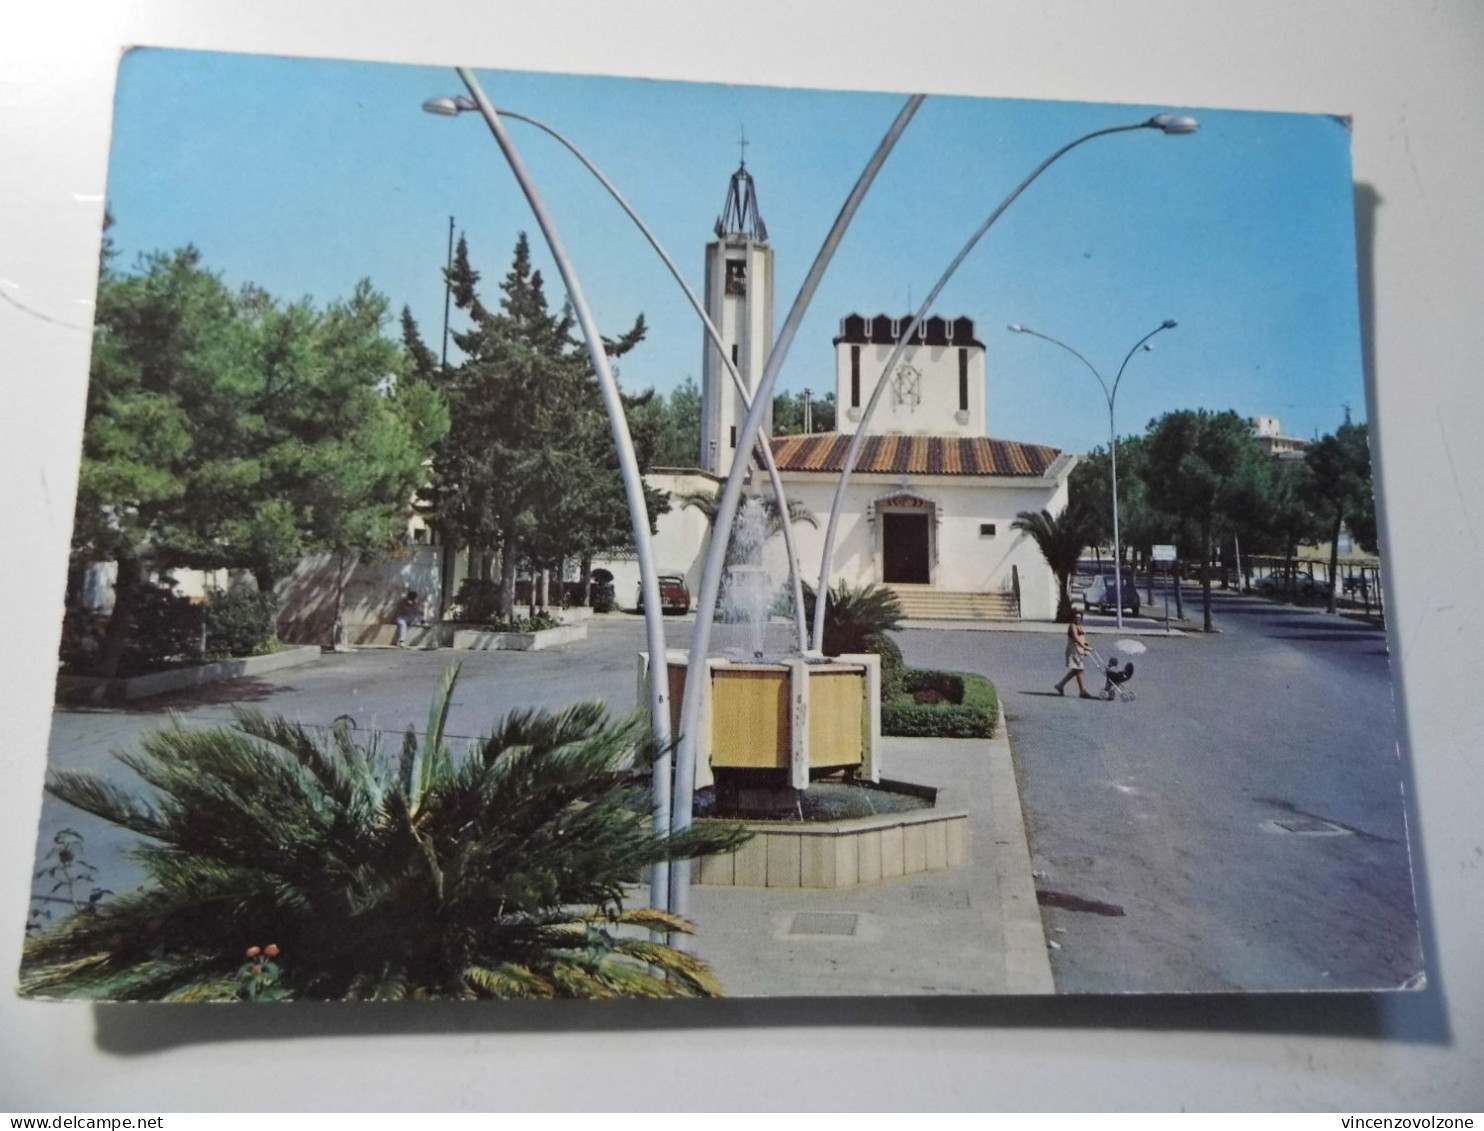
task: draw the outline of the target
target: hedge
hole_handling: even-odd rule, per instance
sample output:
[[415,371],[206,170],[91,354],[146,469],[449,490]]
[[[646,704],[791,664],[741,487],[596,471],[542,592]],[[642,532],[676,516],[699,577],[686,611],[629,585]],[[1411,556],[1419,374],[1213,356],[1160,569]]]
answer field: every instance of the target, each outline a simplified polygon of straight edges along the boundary
[[[903,675],[903,693],[882,703],[882,733],[891,736],[971,738],[992,737],[999,715],[998,697],[994,686],[987,678],[975,674],[931,670],[907,669]],[[932,691],[942,695],[945,701],[940,703],[919,703],[914,698],[915,692]]]

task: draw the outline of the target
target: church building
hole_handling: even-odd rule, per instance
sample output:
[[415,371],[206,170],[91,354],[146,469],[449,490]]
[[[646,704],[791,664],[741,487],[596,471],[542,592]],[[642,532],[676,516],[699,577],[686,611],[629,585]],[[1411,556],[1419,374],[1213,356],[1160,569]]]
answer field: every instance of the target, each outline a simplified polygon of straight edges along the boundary
[[[1010,527],[1019,511],[1061,511],[1066,504],[1068,477],[1077,457],[1047,446],[991,437],[992,407],[987,402],[984,347],[969,316],[925,318],[896,367],[869,423],[863,421],[865,407],[893,350],[911,324],[912,315],[848,313],[833,340],[837,427],[833,432],[770,438],[788,498],[810,510],[819,525],[793,524],[805,581],[817,581],[824,530],[848,445],[863,424],[868,433],[848,486],[830,582],[889,585],[913,619],[1051,619],[1056,607],[1055,579],[1034,542]],[[705,252],[705,305],[745,385],[755,391],[774,338],[774,253],[759,208],[755,182],[743,163],[732,176],[724,207]],[[701,429],[695,469],[656,469],[646,478],[652,487],[672,493],[717,492],[739,455],[735,444],[747,411],[709,337],[703,336]],[[701,511],[672,502],[672,511],[659,518],[654,550],[660,572],[684,575],[693,594],[698,591],[710,527]],[[637,563],[630,558],[600,563],[614,573],[620,603],[631,604],[638,594]],[[782,536],[774,536],[765,547],[763,564],[781,585],[788,577]],[[758,465],[749,490],[768,492],[768,478]],[[794,355],[811,353],[811,342],[796,341]]]

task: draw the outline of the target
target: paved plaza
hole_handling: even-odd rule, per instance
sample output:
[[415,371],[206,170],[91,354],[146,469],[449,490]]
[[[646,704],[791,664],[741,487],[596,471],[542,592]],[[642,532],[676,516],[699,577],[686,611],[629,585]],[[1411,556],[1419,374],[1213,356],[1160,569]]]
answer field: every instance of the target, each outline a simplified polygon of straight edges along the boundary
[[[986,673],[997,683],[1008,726],[993,740],[887,740],[886,776],[941,787],[943,805],[971,812],[971,861],[963,867],[843,890],[696,888],[698,947],[733,995],[1026,993],[1065,992],[1256,990],[1400,985],[1420,969],[1383,633],[1367,624],[1225,595],[1216,608],[1222,635],[1142,636],[1134,703],[1084,702],[1050,693],[1061,672],[1061,633],[914,627],[899,634],[909,664]],[[595,618],[586,642],[539,653],[367,650],[323,657],[310,666],[112,709],[58,709],[50,745],[52,766],[97,770],[125,783],[131,776],[109,756],[176,714],[184,726],[225,723],[238,702],[321,726],[347,715],[360,730],[422,728],[437,676],[454,659],[464,666],[448,724],[450,735],[474,737],[512,707],[558,708],[580,698],[601,698],[621,713],[635,706],[635,655],[644,644],[638,617]],[[48,798],[43,806],[41,844],[65,826],[81,831],[103,886],[119,891],[141,879],[125,850],[132,837]],[[670,621],[671,643],[682,645],[689,625]],[[1119,636],[1110,631],[1093,637],[1103,649]],[[821,933],[810,922],[849,927]]]

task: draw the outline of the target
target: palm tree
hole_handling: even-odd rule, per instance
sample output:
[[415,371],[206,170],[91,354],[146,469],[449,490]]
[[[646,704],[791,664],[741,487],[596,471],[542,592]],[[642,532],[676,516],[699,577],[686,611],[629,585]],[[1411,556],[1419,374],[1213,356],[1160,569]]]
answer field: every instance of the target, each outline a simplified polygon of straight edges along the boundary
[[690,932],[690,924],[662,912],[624,907],[627,889],[650,864],[731,849],[746,838],[736,827],[699,827],[666,837],[652,830],[644,781],[647,729],[641,718],[611,724],[601,703],[583,703],[555,713],[517,710],[457,755],[443,738],[457,666],[443,676],[422,739],[409,729],[397,754],[384,748],[379,733],[360,743],[347,723],[323,732],[251,710],[237,710],[234,725],[193,731],[177,723],[144,739],[142,752],[119,755],[158,795],[146,800],[89,773],[56,771],[46,785],[54,796],[148,839],[134,851],[150,878],[144,886],[58,923],[27,942],[20,989],[27,995],[123,1000],[330,999],[715,996],[722,991],[711,971],[696,958],[649,938],[648,932]]
[[1093,527],[1082,507],[1074,503],[1068,505],[1058,517],[1045,510],[1039,512],[1021,511],[1012,525],[1012,529],[1025,533],[1034,540],[1057,579],[1058,591],[1056,622],[1065,623],[1071,621],[1072,611],[1070,580],[1075,573],[1084,547],[1088,544]]
[[[890,589],[870,584],[856,590],[842,580],[835,589],[827,590],[822,650],[826,655],[837,656],[843,654],[882,651],[882,641],[892,648],[896,647],[887,634],[899,628],[903,613],[896,594]],[[815,590],[807,584],[803,585],[806,619],[812,620],[816,598]]]
[[[714,526],[719,507],[720,493],[706,491],[679,492],[675,496],[683,508],[692,508],[698,510],[706,517],[708,524]],[[781,532],[782,527],[776,498],[768,495],[758,496],[768,519],[767,539]],[[812,512],[795,500],[789,500],[787,504],[790,523],[804,522],[817,529],[818,523]]]

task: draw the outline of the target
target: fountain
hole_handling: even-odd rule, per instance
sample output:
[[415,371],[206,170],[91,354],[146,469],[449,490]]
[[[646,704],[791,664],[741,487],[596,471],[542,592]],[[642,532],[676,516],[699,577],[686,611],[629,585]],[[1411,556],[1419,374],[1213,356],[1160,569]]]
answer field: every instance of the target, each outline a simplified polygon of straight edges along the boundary
[[[768,647],[768,629],[780,590],[761,562],[762,547],[778,523],[761,499],[753,495],[739,510],[718,608],[718,653],[708,657],[701,730],[697,737],[695,788],[716,787],[716,812],[735,816],[801,813],[800,793],[819,777],[842,774],[849,779],[874,783],[880,780],[880,662],[876,655],[852,655],[831,659]],[[668,661],[673,723],[677,728],[686,683],[687,653],[671,650]],[[648,653],[640,657],[640,684],[648,678]]]

